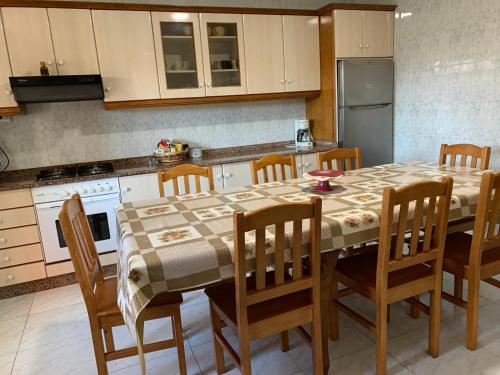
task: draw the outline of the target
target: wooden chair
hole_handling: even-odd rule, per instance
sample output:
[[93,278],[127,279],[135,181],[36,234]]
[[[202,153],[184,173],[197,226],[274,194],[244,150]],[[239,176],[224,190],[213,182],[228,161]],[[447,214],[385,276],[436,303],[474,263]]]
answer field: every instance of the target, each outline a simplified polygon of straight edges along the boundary
[[[442,144],[440,149],[439,164],[453,166],[457,165],[457,157],[460,157],[460,167],[466,167],[477,168],[479,163],[479,167],[481,170],[485,170],[489,168],[489,163],[491,148],[486,146],[485,147],[481,147],[471,144],[456,144],[452,145]],[[463,232],[472,230],[474,225],[474,218],[466,218],[450,222],[448,228],[448,233]]]
[[[492,277],[500,273],[500,229],[496,227],[500,217],[500,173],[486,173],[482,176],[474,227],[472,236],[463,232],[447,235],[443,265],[443,270],[454,275],[454,295],[443,292],[443,298],[467,310],[466,337],[466,345],[468,349],[473,350],[477,348],[478,319],[479,309],[479,296],[480,280],[500,288],[500,282]],[[467,301],[463,301],[463,279],[468,280],[468,296]]]
[[319,170],[324,170],[324,163],[326,162],[328,170],[334,169],[332,161],[336,161],[336,170],[341,171],[345,170],[349,171],[353,169],[351,160],[353,160],[355,169],[359,169],[362,168],[362,162],[361,149],[357,147],[352,149],[344,148],[333,149],[331,150],[317,153],[316,158],[317,162],[317,166]]
[[200,177],[206,177],[208,180],[209,190],[214,190],[214,184],[212,168],[210,165],[206,167],[202,167],[190,164],[182,164],[170,168],[165,171],[157,170],[160,197],[165,197],[164,183],[172,179],[174,195],[179,195],[179,177],[183,177],[184,183],[184,194],[191,194],[189,176],[195,176],[195,181],[196,193],[201,192],[201,182]]
[[[330,337],[335,341],[339,336],[339,310],[376,334],[376,364],[377,374],[386,374],[388,305],[401,300],[411,299],[412,303],[428,310],[430,315],[429,340],[429,352],[434,357],[439,356],[439,334],[443,253],[453,181],[448,176],[440,182],[433,181],[417,183],[397,190],[386,188],[383,194],[379,244],[373,246],[378,248],[378,252],[374,251],[339,259],[333,275],[332,300]],[[374,323],[361,316],[339,301],[341,293],[338,289],[338,282],[376,303],[376,322]],[[414,223],[411,229],[411,241],[408,251],[403,251],[405,243],[404,239],[409,219],[413,219]],[[417,301],[410,298],[430,292],[430,308]],[[424,232],[423,242],[419,246],[419,233],[422,227]],[[393,237],[393,221],[396,217],[397,235]]]
[[[321,200],[315,196],[310,203],[283,204],[265,208],[249,213],[235,212],[233,217],[235,248],[234,252],[235,268],[235,282],[209,288],[205,291],[209,298],[217,372],[222,374],[225,370],[223,349],[227,350],[243,375],[251,375],[250,340],[280,333],[282,351],[288,351],[288,330],[298,327],[299,333],[312,345],[314,374],[319,374],[323,372],[321,336],[320,295],[320,268]],[[246,255],[249,247],[245,243],[245,232],[255,231],[256,236],[255,257],[255,274],[247,279]],[[275,242],[274,261],[270,262],[266,250],[265,229],[270,226],[275,227]],[[238,335],[240,354],[235,351],[223,335],[221,329],[224,323]],[[309,219],[309,244],[304,244],[302,240],[302,225],[304,219]],[[291,248],[292,276],[285,270],[285,248]],[[285,236],[285,222],[293,222],[293,235]],[[302,266],[304,253],[308,254],[309,272],[304,272]],[[301,326],[307,323],[312,323],[311,334],[307,333]],[[266,272],[268,262],[274,265],[274,271]]]
[[[88,313],[98,373],[100,375],[108,374],[106,362],[139,354],[137,346],[116,350],[114,343],[112,328],[125,324],[117,303],[117,277],[104,279],[103,273],[87,219],[79,194],[75,194],[63,204],[59,217],[63,234],[68,246],[71,257],[84,299]],[[177,347],[180,374],[186,374],[186,369],[180,310],[182,299],[181,293],[167,293],[154,298],[143,312],[143,320],[149,320],[170,317],[172,322],[173,339],[142,345],[144,353]]]
[[291,178],[293,179],[297,178],[297,171],[295,155],[288,155],[288,156],[276,154],[271,154],[265,156],[258,160],[251,160],[252,176],[253,184],[259,184],[258,171],[262,169],[263,170],[264,182],[268,184],[269,180],[268,167],[271,166],[272,174],[273,181],[278,181],[278,177],[276,165],[280,165],[281,180],[286,180],[286,175],[285,166],[289,166],[291,171]]

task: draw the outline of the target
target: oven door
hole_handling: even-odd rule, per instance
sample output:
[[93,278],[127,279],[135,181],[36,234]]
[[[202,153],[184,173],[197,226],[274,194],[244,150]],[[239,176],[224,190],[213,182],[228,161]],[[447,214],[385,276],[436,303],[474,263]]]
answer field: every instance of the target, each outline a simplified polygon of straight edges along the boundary
[[[111,194],[93,197],[87,197],[82,199],[85,210],[96,246],[97,252],[103,253],[117,250],[117,232],[116,218],[114,207],[120,203],[119,194]],[[40,230],[44,251],[46,263],[51,263],[69,260],[70,256],[66,243],[64,239],[58,217],[60,211],[63,203],[62,201],[38,204],[37,203],[36,207]]]

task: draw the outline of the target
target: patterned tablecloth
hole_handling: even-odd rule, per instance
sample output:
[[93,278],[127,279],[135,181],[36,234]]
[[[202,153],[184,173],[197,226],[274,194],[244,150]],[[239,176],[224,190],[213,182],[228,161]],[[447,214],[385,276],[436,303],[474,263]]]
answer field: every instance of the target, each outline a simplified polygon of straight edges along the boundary
[[[263,184],[154,200],[124,203],[116,208],[120,232],[118,256],[118,303],[128,326],[134,332],[135,322],[140,312],[155,295],[168,291],[179,291],[199,288],[233,277],[232,248],[232,211],[247,211],[279,203],[307,201],[312,194],[308,190],[312,182],[302,179],[283,182]],[[441,167],[426,163],[394,164],[362,169],[350,172],[336,181],[337,186],[333,194],[323,195],[322,251],[330,251],[376,239],[379,233],[379,214],[381,206],[382,192],[385,187],[395,187],[419,181],[452,176],[454,180],[453,196],[450,211],[450,220],[470,216],[475,210],[481,171],[457,167]],[[272,227],[266,235],[268,253],[272,253]],[[252,243],[252,236],[250,232],[247,241]],[[309,229],[304,222],[304,233]],[[248,257],[253,258],[250,251]]]

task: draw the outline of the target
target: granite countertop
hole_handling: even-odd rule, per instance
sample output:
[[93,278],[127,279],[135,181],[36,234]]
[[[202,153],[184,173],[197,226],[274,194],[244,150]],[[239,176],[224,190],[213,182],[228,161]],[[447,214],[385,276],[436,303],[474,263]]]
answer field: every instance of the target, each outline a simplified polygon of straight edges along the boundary
[[[129,176],[156,172],[158,169],[165,170],[171,167],[179,164],[188,163],[202,166],[209,165],[216,165],[248,161],[259,158],[269,153],[290,154],[309,154],[328,150],[337,147],[336,142],[317,142],[313,148],[300,150],[288,147],[293,142],[281,142],[275,143],[217,149],[213,149],[203,150],[203,158],[195,159],[188,158],[182,162],[174,163],[157,163],[156,159],[151,156],[147,156],[121,159],[99,161],[84,163],[17,170],[4,172],[0,173],[0,191],[11,190],[69,183],[115,177]],[[71,178],[48,181],[36,181],[36,175],[43,169],[61,167],[71,167],[89,164],[105,163],[106,162],[111,162],[114,168],[114,172],[92,176],[81,177],[79,176]]]

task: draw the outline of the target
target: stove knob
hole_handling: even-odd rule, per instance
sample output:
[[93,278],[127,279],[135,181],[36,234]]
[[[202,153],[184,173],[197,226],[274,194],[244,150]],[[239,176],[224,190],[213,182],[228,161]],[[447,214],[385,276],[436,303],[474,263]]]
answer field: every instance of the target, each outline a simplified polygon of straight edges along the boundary
[[95,188],[91,188],[90,191],[90,193],[95,193],[96,191],[96,189]]
[[105,190],[106,189],[102,186],[99,187],[99,192],[104,192]]
[[65,196],[69,196],[72,194],[68,191],[64,191],[63,194]]
[[88,190],[86,189],[84,189],[80,192],[83,194],[87,194],[88,192]]
[[109,191],[113,191],[114,190],[113,186],[108,186],[107,190]]
[[73,189],[71,192],[72,196],[74,194],[79,194],[79,190]]

